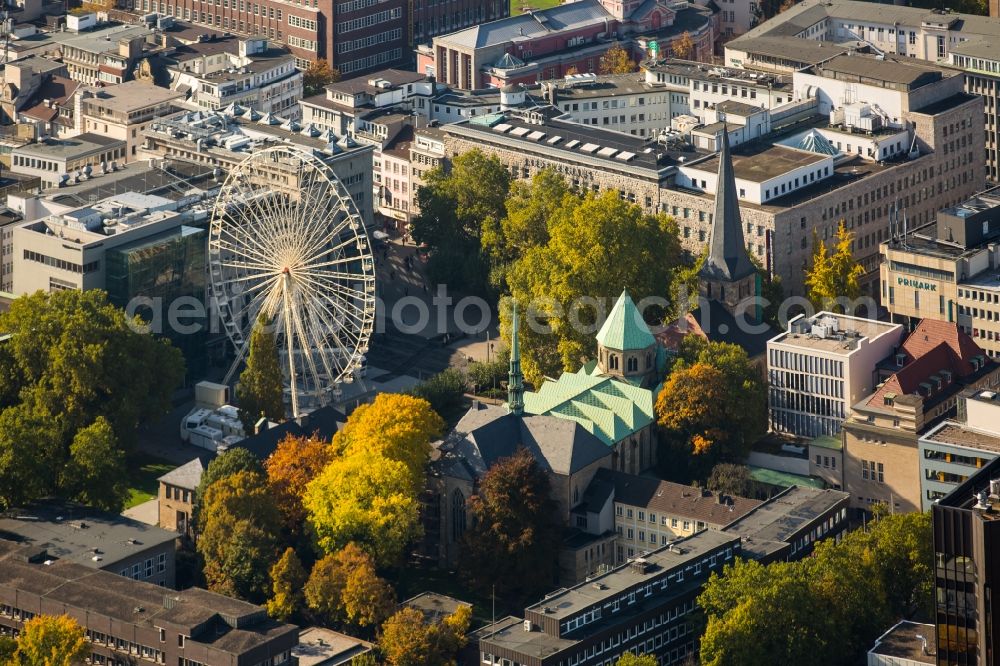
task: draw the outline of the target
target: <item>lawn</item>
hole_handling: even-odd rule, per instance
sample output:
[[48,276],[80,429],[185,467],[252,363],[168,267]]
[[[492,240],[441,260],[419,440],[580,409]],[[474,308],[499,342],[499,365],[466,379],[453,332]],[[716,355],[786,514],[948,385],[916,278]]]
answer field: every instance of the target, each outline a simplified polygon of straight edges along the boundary
[[130,465],[129,497],[125,508],[130,508],[147,501],[156,498],[158,491],[158,478],[176,467],[176,465],[158,458],[146,455],[140,455],[135,458]]
[[522,13],[522,8],[528,8],[537,10],[549,8],[560,4],[560,0],[510,0],[510,15],[517,15]]

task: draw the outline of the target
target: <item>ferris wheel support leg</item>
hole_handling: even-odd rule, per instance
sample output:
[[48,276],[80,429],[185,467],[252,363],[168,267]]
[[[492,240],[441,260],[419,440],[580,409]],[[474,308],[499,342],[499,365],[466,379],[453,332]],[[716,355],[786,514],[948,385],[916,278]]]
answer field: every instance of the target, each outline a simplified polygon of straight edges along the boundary
[[283,277],[283,315],[285,327],[285,335],[289,364],[289,374],[292,412],[292,418],[296,420],[299,416],[296,373],[292,329],[292,311],[293,307],[291,301],[291,274],[286,267]]

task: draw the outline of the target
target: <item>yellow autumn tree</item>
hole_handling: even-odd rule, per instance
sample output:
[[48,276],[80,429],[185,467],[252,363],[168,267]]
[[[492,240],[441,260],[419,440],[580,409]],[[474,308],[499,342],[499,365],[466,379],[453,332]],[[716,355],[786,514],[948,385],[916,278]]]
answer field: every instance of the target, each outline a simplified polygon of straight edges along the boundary
[[637,71],[638,67],[637,63],[631,59],[629,52],[618,43],[616,43],[600,57],[600,72],[603,74],[624,74]]
[[76,666],[83,663],[90,655],[90,647],[84,630],[75,619],[67,615],[54,616],[48,615],[38,615],[24,624],[18,637],[14,663],[35,666]]
[[717,447],[723,444],[727,438],[720,426],[728,422],[727,407],[731,402],[723,372],[709,364],[700,362],[673,372],[657,398],[656,409],[660,426],[679,435],[682,439],[688,441],[695,455],[719,454]]
[[279,620],[286,621],[299,611],[303,603],[303,586],[308,578],[300,560],[292,547],[288,547],[282,556],[269,571],[272,583],[272,596],[267,602],[267,608],[270,616]]
[[324,87],[340,80],[341,76],[340,71],[332,67],[326,59],[319,59],[310,63],[303,73],[303,80],[304,96],[310,96],[322,93]]
[[674,56],[678,58],[685,59],[689,58],[695,50],[695,45],[689,32],[685,31],[681,36],[674,40],[671,44],[671,50]]
[[377,575],[373,558],[354,543],[349,543],[342,549],[326,556],[316,563],[304,588],[305,599],[310,609],[330,622],[344,621],[363,627],[378,625],[391,614],[395,601],[394,592],[387,582]]
[[376,455],[404,463],[417,485],[422,485],[423,470],[430,453],[430,442],[441,435],[445,423],[432,409],[427,401],[410,395],[381,393],[373,402],[359,406],[351,415],[344,426],[333,438],[333,448],[344,457]]
[[847,230],[845,223],[842,219],[839,224],[832,252],[814,231],[814,249],[811,267],[806,270],[804,280],[809,300],[818,308],[826,310],[843,311],[843,303],[838,303],[838,299],[855,299],[861,295],[860,279],[864,276],[864,269],[854,257],[852,249],[854,234]]

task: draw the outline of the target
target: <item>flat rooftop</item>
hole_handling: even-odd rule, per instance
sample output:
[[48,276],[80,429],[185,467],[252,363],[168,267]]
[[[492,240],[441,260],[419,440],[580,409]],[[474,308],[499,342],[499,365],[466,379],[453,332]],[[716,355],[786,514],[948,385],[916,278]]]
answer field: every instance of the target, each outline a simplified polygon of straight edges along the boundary
[[421,611],[429,622],[437,623],[456,612],[459,608],[466,607],[471,608],[472,604],[452,597],[434,592],[423,592],[401,603],[401,607],[411,608]]
[[877,639],[874,647],[870,650],[868,654],[902,659],[921,664],[936,664],[936,626],[929,624],[920,624],[908,621],[901,621]]
[[840,504],[846,506],[849,498],[847,493],[830,489],[821,489],[793,486],[757,507],[737,522],[723,529],[721,535],[740,536],[744,558],[763,559],[785,547],[797,533],[818,518]]
[[85,99],[83,104],[91,104],[113,112],[127,113],[185,97],[185,93],[180,91],[174,91],[148,83],[137,81],[130,81],[101,89],[99,96]]
[[[733,149],[731,155],[736,178],[756,183],[762,183],[778,177],[792,170],[827,161],[830,156],[761,142],[752,142],[752,144],[742,144]],[[714,174],[718,173],[719,158],[717,154],[688,167]]]
[[292,656],[297,658],[299,666],[337,666],[349,664],[357,656],[371,651],[371,643],[333,630],[319,627],[310,627],[300,631],[298,645],[292,649]]
[[754,85],[768,87],[774,90],[782,90],[791,88],[793,84],[792,76],[778,73],[768,73],[738,68],[730,68],[717,67],[701,62],[676,59],[668,59],[656,62],[648,61],[643,63],[644,68],[655,73],[662,73],[700,81],[716,81],[720,83],[736,83],[740,85]]
[[14,149],[15,153],[26,156],[58,160],[71,159],[88,155],[95,152],[100,152],[114,145],[125,146],[124,141],[93,133],[85,133],[70,138],[53,140],[30,144]]
[[652,575],[673,570],[695,560],[716,549],[740,543],[735,535],[713,530],[706,530],[675,541],[672,545],[664,546],[643,556],[644,560],[654,567],[651,572],[641,573],[627,563],[619,566],[611,571],[569,588],[551,594],[527,609],[558,619],[568,617],[584,609],[614,597],[650,579]]
[[826,41],[767,36],[765,37],[744,37],[727,44],[727,48],[757,55],[780,59],[804,64],[815,65],[836,56],[851,51],[849,47],[842,46]]
[[946,71],[951,75],[957,75],[955,71],[950,71],[929,63],[912,59],[903,60],[889,56],[879,57],[858,54],[837,56],[816,66],[810,73],[833,79],[907,90],[912,90],[941,80]]
[[927,434],[923,436],[921,440],[938,443],[1000,453],[1000,437],[990,433],[974,429],[960,423],[945,421],[937,426]]
[[[171,543],[177,538],[177,534],[119,515],[101,511],[73,503],[53,503],[37,504],[18,509],[13,509],[0,516],[0,538],[46,550],[49,559],[67,560],[95,569],[101,569],[115,562],[157,546]],[[94,561],[95,552],[97,548],[100,561]]]
[[[861,339],[873,340],[883,335],[901,329],[901,325],[869,319],[825,312],[821,312],[809,319],[801,318],[789,322],[789,330],[773,338],[769,343],[848,355],[857,349]],[[814,330],[816,326],[823,325],[831,319],[836,320],[836,332],[823,337]]]

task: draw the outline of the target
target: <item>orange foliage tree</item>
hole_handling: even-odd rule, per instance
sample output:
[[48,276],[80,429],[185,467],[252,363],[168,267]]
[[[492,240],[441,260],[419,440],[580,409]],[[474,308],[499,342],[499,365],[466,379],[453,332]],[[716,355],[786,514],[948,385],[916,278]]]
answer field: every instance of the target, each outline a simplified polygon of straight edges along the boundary
[[282,515],[284,525],[292,534],[298,534],[305,519],[305,511],[301,501],[307,485],[335,458],[335,450],[330,443],[322,440],[315,436],[305,437],[289,435],[282,440],[264,464],[271,493]]

